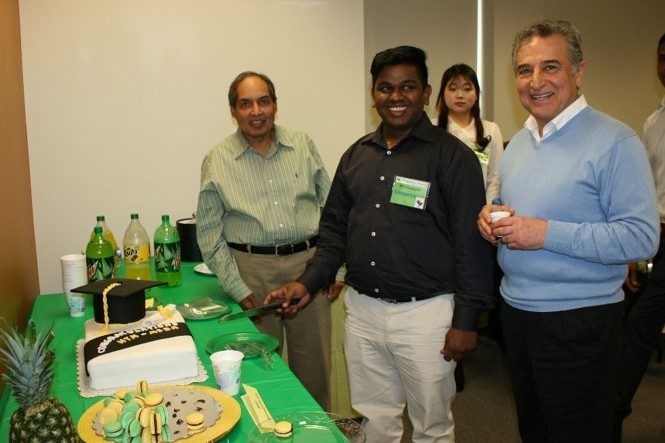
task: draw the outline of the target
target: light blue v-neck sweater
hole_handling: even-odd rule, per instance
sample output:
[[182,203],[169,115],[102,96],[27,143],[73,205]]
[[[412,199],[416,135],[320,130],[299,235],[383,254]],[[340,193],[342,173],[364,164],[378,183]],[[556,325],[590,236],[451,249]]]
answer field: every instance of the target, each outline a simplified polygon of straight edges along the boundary
[[538,143],[527,129],[523,129],[515,135],[508,146],[500,165],[501,203],[514,207],[517,214],[548,220],[545,244],[541,250],[510,250],[502,244],[499,250],[499,263],[505,273],[501,286],[501,294],[511,306],[524,310],[540,312],[559,311],[619,302],[624,297],[621,288],[627,272],[626,262],[646,259],[655,254],[658,246],[659,222],[653,181],[644,148],[638,136],[624,124],[587,106],[561,128]]

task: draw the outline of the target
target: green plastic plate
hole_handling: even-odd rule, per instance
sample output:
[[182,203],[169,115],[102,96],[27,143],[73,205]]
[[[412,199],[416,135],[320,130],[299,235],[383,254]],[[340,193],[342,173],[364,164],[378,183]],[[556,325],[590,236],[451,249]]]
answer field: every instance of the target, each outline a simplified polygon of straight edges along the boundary
[[295,412],[273,417],[275,422],[286,421],[292,423],[292,435],[286,438],[278,437],[272,432],[263,433],[257,428],[253,428],[248,437],[248,443],[309,443],[313,442],[322,443],[365,443],[365,435],[359,424],[352,419],[342,418],[335,414],[322,412]]
[[254,357],[261,356],[274,350],[279,346],[279,340],[271,335],[259,332],[236,332],[222,335],[212,339],[206,344],[206,353],[211,354],[218,351],[231,349],[240,351],[244,353],[246,357]]

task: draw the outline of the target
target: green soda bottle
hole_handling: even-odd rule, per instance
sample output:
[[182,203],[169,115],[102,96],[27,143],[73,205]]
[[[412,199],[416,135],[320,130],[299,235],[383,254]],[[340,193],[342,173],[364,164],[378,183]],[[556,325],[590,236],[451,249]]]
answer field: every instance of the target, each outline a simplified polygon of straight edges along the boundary
[[152,279],[150,267],[150,241],[147,232],[139,220],[139,215],[135,213],[131,215],[131,220],[124,236],[123,243],[125,270],[125,277],[129,279],[148,280]]
[[181,254],[179,234],[176,228],[170,224],[169,215],[162,215],[162,223],[156,230],[154,236],[155,266],[156,276],[156,280],[167,282],[169,287],[178,286],[181,282],[181,272],[180,268],[181,260]]
[[103,236],[103,230],[101,226],[95,226],[93,237],[89,242],[86,248],[86,253],[87,275],[89,283],[113,277],[114,269],[114,260],[115,254],[112,246]]
[[[98,215],[96,218],[97,222],[96,226],[100,226],[102,230],[103,237],[112,245],[114,252],[114,277],[117,273],[122,255],[122,251],[118,247],[116,240],[113,233],[110,229],[106,223],[104,215]],[[90,237],[91,241],[95,236],[94,229]]]

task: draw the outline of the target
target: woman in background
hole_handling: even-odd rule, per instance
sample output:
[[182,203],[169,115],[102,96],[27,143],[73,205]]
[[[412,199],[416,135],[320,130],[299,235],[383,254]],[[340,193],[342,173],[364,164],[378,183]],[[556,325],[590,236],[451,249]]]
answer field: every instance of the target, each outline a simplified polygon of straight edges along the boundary
[[[469,146],[479,159],[482,168],[486,194],[486,200],[488,204],[499,197],[500,184],[499,173],[499,164],[504,149],[502,136],[498,126],[494,123],[481,119],[479,102],[480,88],[476,73],[471,67],[465,64],[457,64],[448,68],[443,74],[439,93],[436,104],[439,119],[434,123],[453,135]],[[501,345],[502,340],[498,323],[498,317],[494,312],[490,312],[488,319],[490,333],[494,335]],[[463,360],[458,360],[455,371],[455,379],[458,393],[463,390],[465,382],[463,367]],[[497,292],[502,273],[496,262],[496,250],[493,250],[495,292]]]
[[498,126],[494,123],[481,119],[479,101],[480,89],[476,73],[471,67],[465,64],[456,64],[447,69],[442,76],[440,91],[436,103],[438,114],[437,125],[455,136],[472,149],[477,156],[482,167],[486,192],[487,203],[491,203],[493,199],[498,197],[500,186],[498,170],[500,160],[503,154],[503,139]]

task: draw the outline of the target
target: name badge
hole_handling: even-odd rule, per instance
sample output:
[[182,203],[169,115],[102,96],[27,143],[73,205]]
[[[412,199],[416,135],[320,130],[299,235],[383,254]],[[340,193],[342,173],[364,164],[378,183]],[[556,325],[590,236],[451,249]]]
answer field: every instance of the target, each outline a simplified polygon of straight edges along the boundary
[[395,176],[392,188],[390,202],[396,204],[418,209],[423,210],[425,209],[430,186],[429,182],[417,180],[399,176]]

